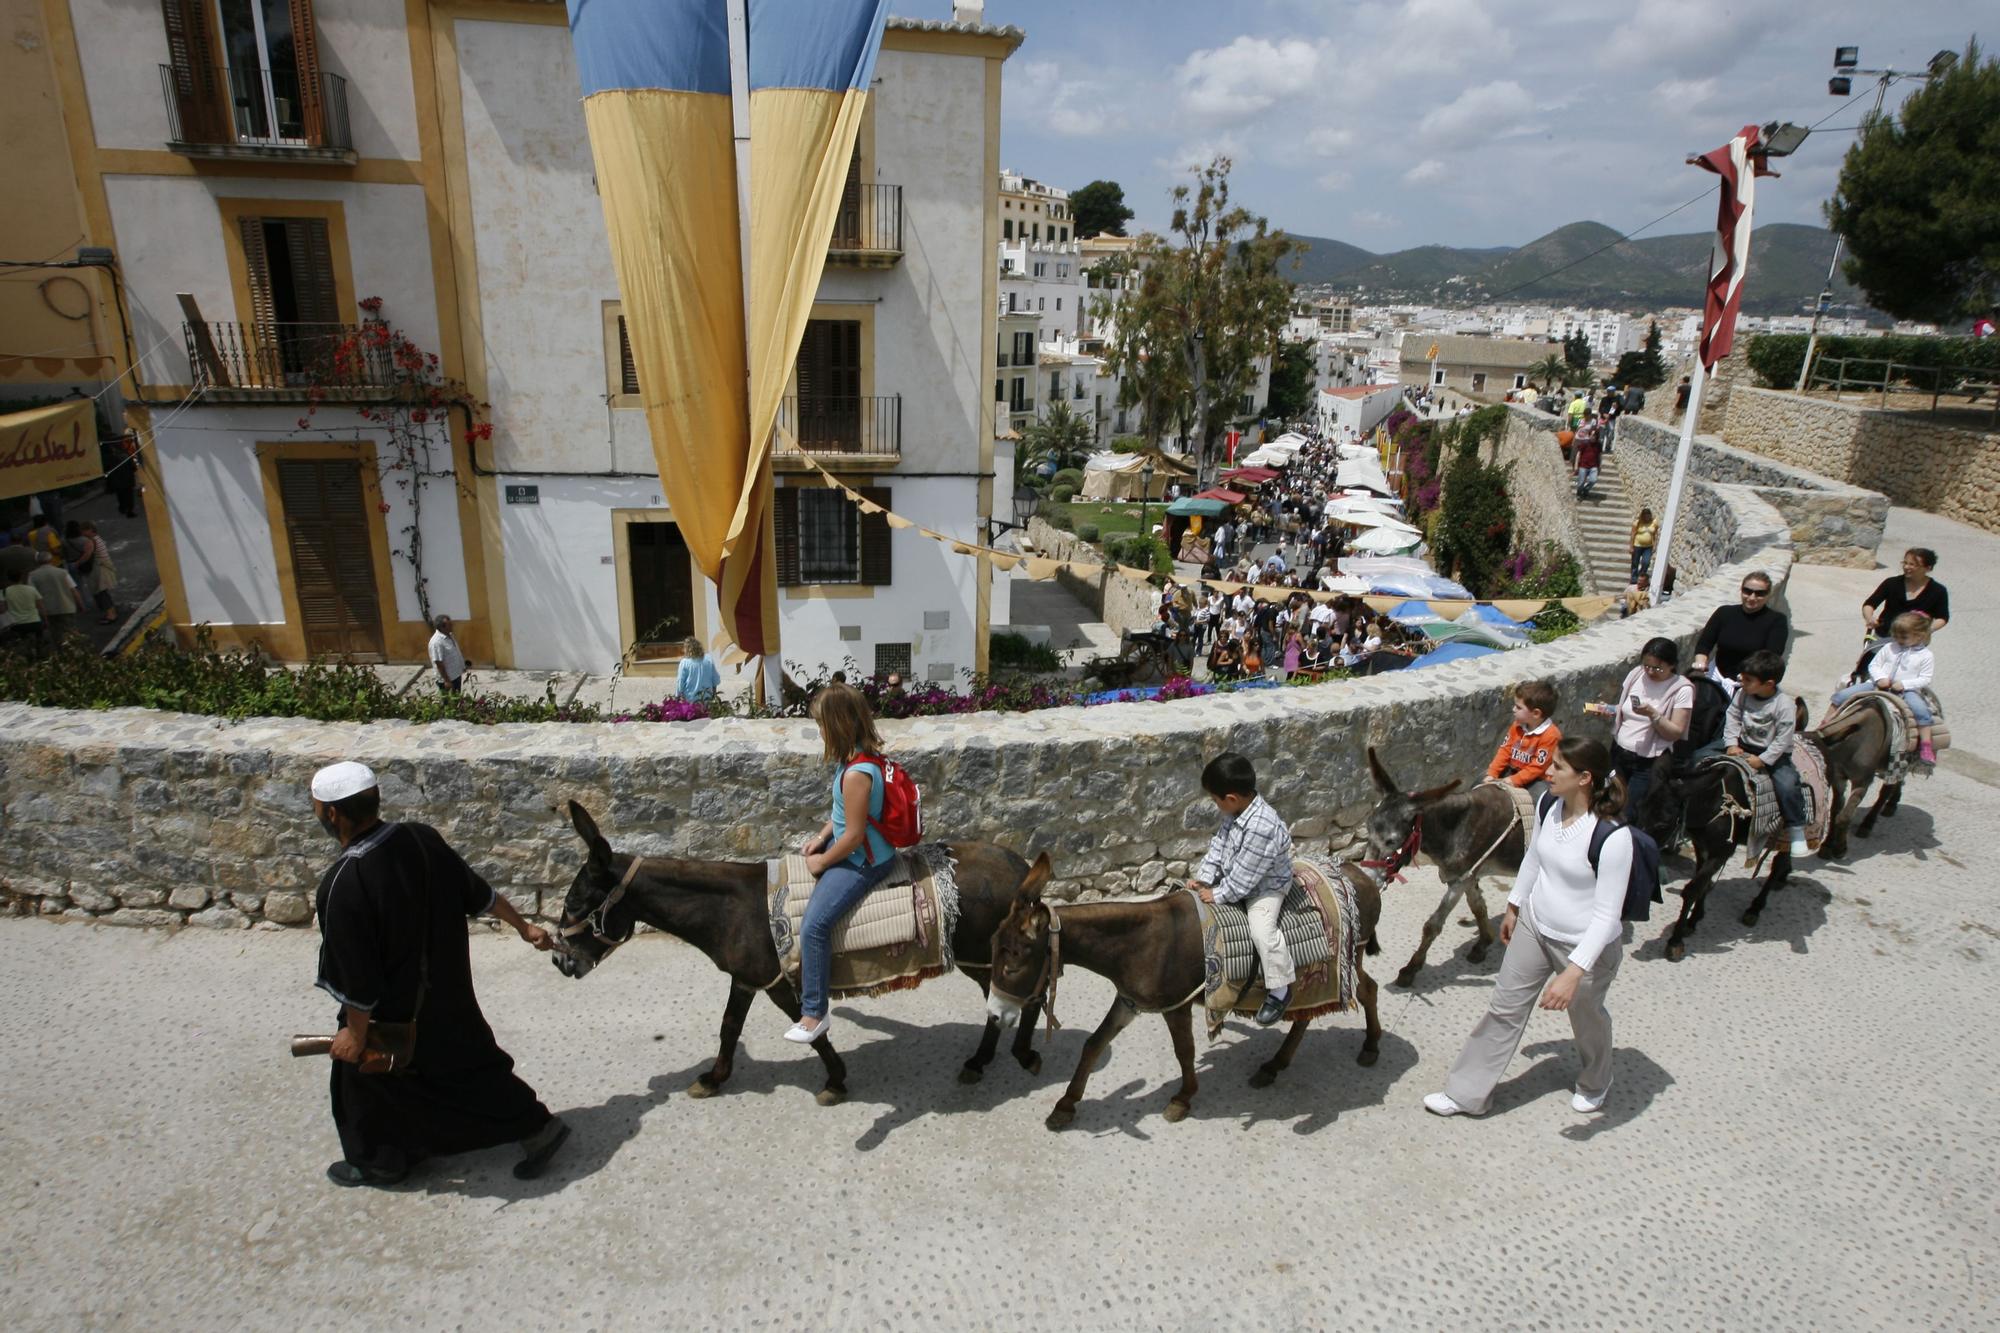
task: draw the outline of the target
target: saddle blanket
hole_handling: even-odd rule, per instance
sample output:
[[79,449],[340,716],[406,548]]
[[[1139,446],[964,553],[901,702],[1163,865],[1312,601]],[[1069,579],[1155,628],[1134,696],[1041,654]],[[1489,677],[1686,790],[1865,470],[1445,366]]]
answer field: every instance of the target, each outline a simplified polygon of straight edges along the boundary
[[[1746,864],[1757,865],[1767,853],[1789,846],[1777,802],[1775,787],[1767,772],[1756,771],[1738,757],[1723,755],[1712,761],[1734,767],[1752,794],[1752,831],[1745,845]],[[1791,759],[1798,773],[1807,808],[1805,831],[1808,848],[1816,852],[1826,836],[1831,814],[1831,792],[1821,751],[1808,740],[1795,743]]]
[[[1932,770],[1915,759],[1919,739],[1917,723],[1907,703],[1899,693],[1874,690],[1851,699],[1828,715],[1817,730],[1821,736],[1832,739],[1851,729],[1868,708],[1879,710],[1890,733],[1888,759],[1882,778],[1886,785],[1900,785],[1912,770],[1927,777]],[[1927,688],[1921,692],[1933,716],[1933,747],[1939,751],[1950,746],[1950,732],[1944,724],[1944,711],[1934,692]]]
[[1509,794],[1522,830],[1525,848],[1532,841],[1538,824],[1535,793],[1528,787],[1519,787],[1508,781],[1487,779],[1478,785],[1499,787]]
[[[852,910],[835,929],[829,992],[836,999],[861,998],[909,988],[955,969],[951,940],[960,916],[953,861],[945,844],[928,843],[900,852],[896,868]],[[770,928],[785,980],[799,980],[801,927],[817,880],[807,869],[804,857],[795,853],[766,863]]]
[[[1320,858],[1301,858],[1294,861],[1294,882],[1281,907],[1280,926],[1297,972],[1285,1014],[1288,1019],[1308,1019],[1354,1007],[1358,949],[1354,888],[1343,868]],[[1230,1013],[1255,1014],[1265,996],[1246,911],[1238,904],[1203,904],[1197,899],[1205,963],[1204,1005],[1208,1013],[1208,1035],[1213,1040]]]

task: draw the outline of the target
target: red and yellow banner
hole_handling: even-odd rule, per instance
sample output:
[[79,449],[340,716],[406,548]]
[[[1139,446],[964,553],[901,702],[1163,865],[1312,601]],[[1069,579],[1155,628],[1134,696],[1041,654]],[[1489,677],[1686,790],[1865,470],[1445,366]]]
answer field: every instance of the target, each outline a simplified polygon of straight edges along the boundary
[[96,478],[102,473],[97,445],[94,403],[82,398],[41,408],[0,416],[0,499],[60,489]]

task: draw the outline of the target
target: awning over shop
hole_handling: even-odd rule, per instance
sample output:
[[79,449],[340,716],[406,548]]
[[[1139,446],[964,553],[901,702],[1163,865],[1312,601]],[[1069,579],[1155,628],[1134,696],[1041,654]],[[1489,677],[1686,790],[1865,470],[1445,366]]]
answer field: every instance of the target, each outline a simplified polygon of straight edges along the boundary
[[1195,498],[1219,500],[1228,505],[1235,505],[1243,503],[1247,497],[1243,493],[1223,487],[1214,487],[1199,493]]
[[1180,499],[1168,505],[1165,512],[1177,516],[1190,516],[1217,517],[1226,512],[1229,506],[1225,501],[1199,496]]
[[93,479],[101,474],[94,401],[84,397],[53,405],[0,416],[0,499],[51,491]]

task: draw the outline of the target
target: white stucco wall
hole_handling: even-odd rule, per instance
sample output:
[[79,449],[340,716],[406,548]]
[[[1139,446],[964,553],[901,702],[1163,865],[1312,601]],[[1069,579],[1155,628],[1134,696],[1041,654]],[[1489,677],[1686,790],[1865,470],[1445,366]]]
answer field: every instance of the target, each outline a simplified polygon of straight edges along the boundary
[[[107,176],[105,183],[132,322],[132,332],[147,382],[187,384],[191,379],[176,292],[195,295],[205,319],[218,323],[239,319],[231,285],[218,198],[338,200],[343,206],[355,298],[384,297],[383,317],[428,351],[438,348],[438,325],[422,188],[414,185],[365,185],[334,181],[247,178]],[[358,311],[345,311],[344,319],[358,319]]]
[[[389,460],[389,447],[380,430],[349,411],[323,408],[313,419],[315,431],[299,432],[296,405],[233,405],[156,411],[155,451],[160,464],[192,621],[225,624],[276,624],[284,620],[272,532],[256,450],[259,442],[375,438],[378,461]],[[425,569],[433,611],[467,619],[470,614],[453,478],[431,478],[423,492]],[[403,530],[411,523],[410,491],[389,475],[381,491],[390,508],[383,518],[392,552],[404,546]],[[414,574],[407,560],[392,555],[397,620],[419,620]],[[438,467],[450,467],[450,454],[441,437],[433,448]]]
[[[405,8],[400,0],[317,0],[322,69],[347,80],[350,125],[355,149],[361,157],[416,160],[418,153]],[[157,67],[169,61],[164,21],[159,5],[141,0],[69,0],[85,78],[92,120],[99,144],[111,148],[162,149],[169,138],[169,121]]]

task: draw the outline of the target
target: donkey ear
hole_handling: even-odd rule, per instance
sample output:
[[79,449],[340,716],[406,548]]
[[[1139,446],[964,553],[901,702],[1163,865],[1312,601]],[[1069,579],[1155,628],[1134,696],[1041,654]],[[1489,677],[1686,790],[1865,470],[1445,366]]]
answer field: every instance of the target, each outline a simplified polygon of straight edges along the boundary
[[1378,789],[1386,794],[1395,794],[1399,789],[1381,762],[1374,747],[1370,746],[1367,750],[1368,765],[1373,780]]
[[1452,792],[1461,785],[1463,779],[1455,779],[1436,787],[1411,793],[1411,799],[1420,803],[1435,800]]
[[568,803],[568,811],[574,828],[578,835],[585,843],[592,857],[601,860],[609,860],[610,848],[590,814],[580,803],[572,799]]
[[1017,890],[1016,899],[1018,903],[1037,904],[1042,900],[1043,891],[1051,873],[1051,862],[1047,852],[1043,850],[1032,864]]

